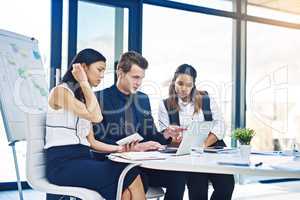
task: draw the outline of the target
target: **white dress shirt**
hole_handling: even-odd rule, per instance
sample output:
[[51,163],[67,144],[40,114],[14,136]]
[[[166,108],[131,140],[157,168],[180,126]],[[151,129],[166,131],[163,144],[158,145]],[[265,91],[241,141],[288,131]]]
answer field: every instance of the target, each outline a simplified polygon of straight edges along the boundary
[[[197,121],[201,124],[202,123],[207,129],[207,126],[205,125],[205,121],[203,113],[201,109],[198,113],[194,114],[194,102],[192,101],[187,103],[183,102],[179,97],[178,102],[180,109],[179,114],[180,126],[184,127],[188,127],[191,123],[193,121]],[[220,140],[224,138],[225,134],[225,123],[220,111],[215,101],[211,96],[210,99],[210,103],[213,120],[210,124],[209,127],[210,132],[214,133],[216,137]],[[160,131],[162,131],[167,128],[170,124],[170,123],[167,111],[163,102],[162,100],[159,106],[158,115],[159,125]]]

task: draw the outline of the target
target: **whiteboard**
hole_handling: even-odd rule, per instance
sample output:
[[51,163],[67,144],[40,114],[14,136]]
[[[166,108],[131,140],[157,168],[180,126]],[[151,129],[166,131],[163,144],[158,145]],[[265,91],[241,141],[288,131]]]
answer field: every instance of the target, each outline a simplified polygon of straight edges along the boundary
[[25,36],[0,29],[0,106],[6,134],[9,143],[22,140],[25,140],[25,131],[30,130],[28,126],[28,120],[36,115],[47,112],[48,87],[39,49],[37,40]]

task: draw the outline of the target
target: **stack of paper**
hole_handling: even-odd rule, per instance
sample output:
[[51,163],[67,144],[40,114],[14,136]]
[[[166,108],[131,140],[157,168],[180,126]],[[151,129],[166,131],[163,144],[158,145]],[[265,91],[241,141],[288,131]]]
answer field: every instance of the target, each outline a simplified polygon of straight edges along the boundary
[[158,160],[165,159],[169,157],[170,157],[170,155],[161,153],[156,151],[150,151],[148,152],[132,152],[116,153],[110,154],[113,156],[115,156],[130,160],[134,160],[138,161],[143,160]]

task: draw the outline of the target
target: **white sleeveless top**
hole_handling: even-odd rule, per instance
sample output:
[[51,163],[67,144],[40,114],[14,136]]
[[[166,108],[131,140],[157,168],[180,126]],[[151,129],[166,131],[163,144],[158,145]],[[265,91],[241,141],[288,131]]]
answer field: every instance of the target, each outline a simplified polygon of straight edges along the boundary
[[[63,109],[54,110],[48,103],[48,108],[46,120],[46,137],[45,144],[44,148],[46,149],[51,147],[58,146],[77,144],[81,144],[83,145],[90,146],[89,141],[88,143],[87,136],[92,127],[90,121],[79,117],[72,112],[62,108]],[[73,92],[65,82],[57,87],[62,87],[67,89],[74,96]]]

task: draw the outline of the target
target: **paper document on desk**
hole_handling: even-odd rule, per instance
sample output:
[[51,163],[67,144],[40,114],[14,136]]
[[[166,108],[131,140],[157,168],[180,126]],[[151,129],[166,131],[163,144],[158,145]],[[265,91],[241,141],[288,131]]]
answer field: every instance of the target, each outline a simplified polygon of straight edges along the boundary
[[170,157],[170,155],[166,154],[168,155],[155,151],[151,151],[147,152],[132,152],[116,153],[110,154],[113,156],[115,156],[130,160],[140,161],[143,160],[157,160],[166,159]]
[[287,162],[278,164],[271,165],[272,168],[280,170],[286,170],[291,171],[300,172],[300,161],[291,161]]

